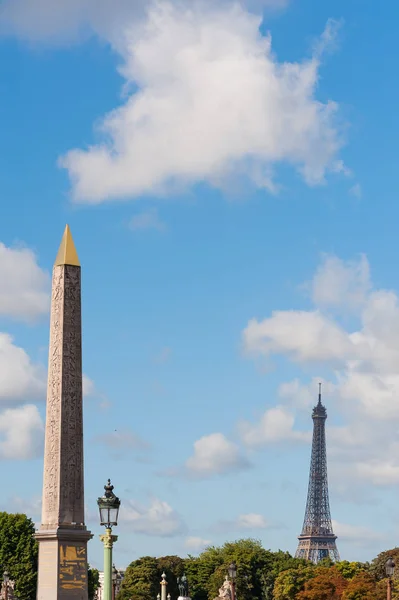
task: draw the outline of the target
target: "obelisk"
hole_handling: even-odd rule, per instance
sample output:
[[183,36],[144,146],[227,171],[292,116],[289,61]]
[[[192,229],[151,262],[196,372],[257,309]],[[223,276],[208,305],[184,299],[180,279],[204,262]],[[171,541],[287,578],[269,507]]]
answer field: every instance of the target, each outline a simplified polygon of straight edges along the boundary
[[39,560],[37,600],[88,600],[87,563],[87,542],[92,536],[86,528],[84,521],[83,417],[82,396],[82,341],[81,318],[81,268],[70,230],[67,224],[53,269],[52,284],[46,421],[42,509],[41,527],[36,534],[39,545]]

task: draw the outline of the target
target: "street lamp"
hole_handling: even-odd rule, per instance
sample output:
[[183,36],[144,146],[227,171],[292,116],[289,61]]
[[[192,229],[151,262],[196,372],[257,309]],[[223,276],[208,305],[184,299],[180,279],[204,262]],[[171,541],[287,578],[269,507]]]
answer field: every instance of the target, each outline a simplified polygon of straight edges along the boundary
[[392,578],[394,574],[395,564],[395,563],[391,557],[390,556],[386,562],[385,567],[387,578],[387,600],[391,600],[392,598]]
[[237,569],[236,563],[234,561],[229,565],[228,569],[228,573],[231,581],[231,600],[235,600],[236,596],[236,592],[235,587],[236,583]]
[[112,558],[112,553],[113,543],[117,541],[117,536],[112,535],[112,527],[117,525],[120,501],[113,492],[114,487],[109,478],[107,483],[104,487],[105,492],[103,496],[98,498],[97,502],[100,515],[100,524],[105,526],[105,535],[101,535],[100,538],[104,545],[104,583],[103,600],[113,600],[113,581]]
[[112,575],[113,593],[113,597],[112,595],[113,600],[115,600],[117,594],[119,593],[122,580],[122,576],[120,572],[116,569],[115,565],[113,565],[112,570]]
[[116,592],[116,588],[118,571],[113,563],[112,572],[112,595],[112,600],[115,600]]
[[4,571],[3,574],[4,593],[4,600],[8,600],[8,591],[9,575],[8,571]]
[[116,592],[119,593],[123,579],[123,576],[121,572],[119,571],[117,572],[116,585]]

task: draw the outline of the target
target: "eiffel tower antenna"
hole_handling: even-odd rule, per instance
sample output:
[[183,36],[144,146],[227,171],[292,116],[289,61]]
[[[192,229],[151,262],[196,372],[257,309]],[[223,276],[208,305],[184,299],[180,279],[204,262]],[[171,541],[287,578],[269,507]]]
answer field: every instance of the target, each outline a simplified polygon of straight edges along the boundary
[[299,542],[295,557],[309,560],[316,564],[324,558],[329,557],[335,562],[340,560],[336,542],[337,537],[333,532],[330,512],[328,487],[325,424],[327,417],[327,412],[321,401],[321,383],[319,383],[319,393],[318,402],[312,412],[313,426],[313,435],[308,493],[305,514],[302,531],[299,537]]

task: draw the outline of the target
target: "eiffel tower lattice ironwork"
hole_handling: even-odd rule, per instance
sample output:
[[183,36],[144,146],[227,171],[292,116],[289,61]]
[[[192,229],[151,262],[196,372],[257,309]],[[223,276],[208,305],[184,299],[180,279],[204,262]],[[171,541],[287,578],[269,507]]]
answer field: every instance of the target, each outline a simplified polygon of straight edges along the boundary
[[340,560],[336,542],[337,537],[333,532],[330,512],[328,488],[325,424],[327,417],[326,409],[321,402],[321,384],[319,384],[319,393],[318,402],[312,412],[313,426],[313,435],[308,493],[304,521],[302,531],[299,537],[299,543],[295,556],[317,563],[324,558],[329,557],[335,562]]

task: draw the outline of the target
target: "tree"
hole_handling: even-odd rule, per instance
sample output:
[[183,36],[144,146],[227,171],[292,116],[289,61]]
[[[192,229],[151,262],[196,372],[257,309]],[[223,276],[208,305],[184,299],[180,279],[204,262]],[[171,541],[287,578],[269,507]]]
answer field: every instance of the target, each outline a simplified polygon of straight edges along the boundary
[[370,571],[378,580],[386,578],[386,573],[385,569],[386,563],[389,557],[392,557],[398,568],[399,566],[399,548],[397,547],[392,549],[381,552],[377,557],[372,560],[370,567]]
[[176,555],[168,556],[157,558],[158,579],[157,583],[160,584],[162,573],[165,572],[166,578],[168,585],[168,593],[170,593],[173,600],[177,600],[179,594],[180,596],[177,581],[177,577],[183,576],[184,570],[184,560]]
[[96,568],[91,568],[89,564],[88,567],[88,596],[89,600],[94,600],[95,596],[95,594],[99,586],[99,572]]
[[159,592],[159,580],[158,563],[155,557],[146,556],[134,561],[127,567],[124,578],[122,582],[121,589],[118,595],[118,600],[154,600]]
[[237,565],[236,592],[239,600],[273,600],[273,590],[276,579],[281,571],[294,567],[307,564],[305,560],[293,559],[289,553],[280,551],[275,553],[263,548],[259,540],[249,539],[243,539],[233,542],[229,542],[220,547],[211,546],[197,557],[190,556],[185,562],[185,568],[190,587],[190,594],[193,600],[212,600],[218,596],[218,592],[227,574],[229,565],[233,560]]
[[190,595],[193,600],[207,600],[209,596],[213,598],[219,594],[212,595],[212,591],[215,587],[215,583],[210,581],[216,570],[222,565],[224,561],[222,549],[213,546],[208,548],[197,557],[189,556],[185,561],[184,565],[189,584]]
[[343,592],[347,585],[347,581],[343,577],[335,566],[330,568],[322,567],[317,567],[315,570],[317,574],[306,582],[303,591],[299,592],[296,597],[296,600],[341,600]]
[[399,600],[399,581],[398,577],[399,571],[399,548],[397,547],[390,550],[383,551],[375,558],[373,560],[370,565],[370,573],[374,576],[376,580],[381,582],[380,588],[386,590],[386,573],[385,569],[386,563],[389,557],[392,557],[396,565],[393,581],[392,600]]
[[315,568],[312,563],[308,563],[308,565],[298,565],[297,568],[291,568],[281,572],[276,579],[274,587],[274,600],[295,600],[300,591],[304,591],[305,583],[315,575]]
[[268,558],[268,563],[261,573],[262,591],[262,598],[265,600],[270,600],[274,599],[274,594],[275,582],[282,572],[289,570],[308,569],[312,567],[312,563],[303,559],[294,558],[287,552],[280,551],[273,553],[269,553]]
[[237,573],[236,586],[237,596],[242,600],[260,600],[264,598],[262,580],[262,574],[266,567],[271,564],[272,553],[264,549],[259,541],[250,539],[244,539],[234,542],[229,542],[220,547],[209,547],[197,557],[190,556],[185,562],[185,568],[190,587],[190,594],[193,600],[212,600],[218,596],[218,592],[227,574],[229,564],[234,560],[237,565]]
[[342,600],[384,600],[386,597],[386,589],[380,589],[377,587],[375,578],[369,573],[363,571],[359,573],[352,578],[342,596]]
[[366,563],[345,561],[341,561],[335,564],[337,569],[345,579],[349,580],[353,578],[360,573],[368,570],[370,566]]
[[38,546],[34,537],[35,529],[33,521],[23,514],[11,514],[4,512],[0,512],[0,565],[9,572],[10,579],[15,582],[15,593],[20,600],[35,600],[36,596],[38,553]]

